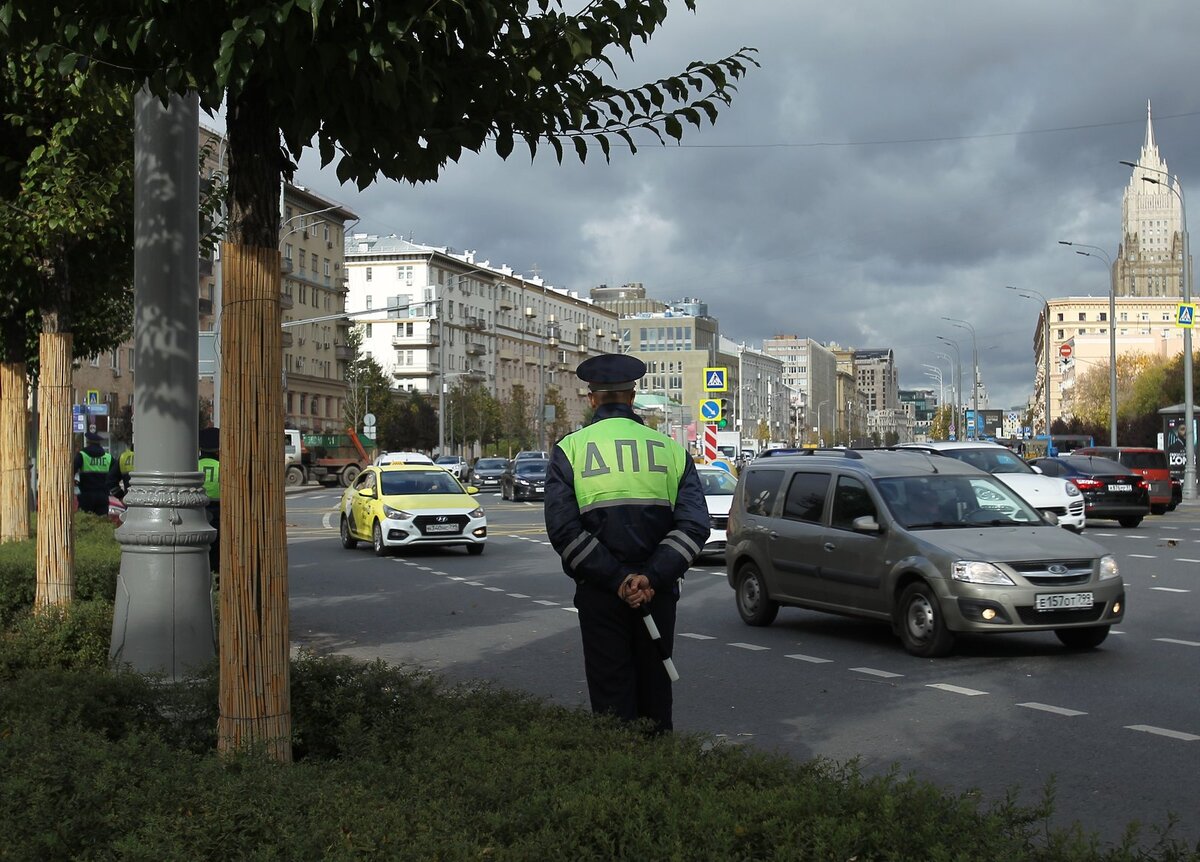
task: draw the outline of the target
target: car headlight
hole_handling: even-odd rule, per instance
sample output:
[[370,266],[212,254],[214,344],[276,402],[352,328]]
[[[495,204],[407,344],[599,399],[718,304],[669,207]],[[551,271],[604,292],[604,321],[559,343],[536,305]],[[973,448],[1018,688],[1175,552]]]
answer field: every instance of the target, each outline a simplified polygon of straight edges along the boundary
[[514,480],[517,485],[527,486],[531,483],[527,480],[521,479]]
[[1070,482],[1066,482],[1066,495],[1069,497],[1076,497],[1081,496],[1081,491],[1077,486]]
[[412,514],[402,510],[397,509],[385,504],[382,508],[386,518],[397,520],[410,520],[413,516]]
[[1000,585],[1016,585],[1010,577],[992,563],[980,561],[956,561],[953,565],[952,576],[954,580],[977,584]]
[[478,519],[484,517],[484,511],[481,506],[476,508],[467,515],[473,519]]
[[1119,570],[1118,565],[1114,557],[1110,555],[1105,555],[1100,558],[1099,576],[1100,580],[1110,579],[1119,577]]

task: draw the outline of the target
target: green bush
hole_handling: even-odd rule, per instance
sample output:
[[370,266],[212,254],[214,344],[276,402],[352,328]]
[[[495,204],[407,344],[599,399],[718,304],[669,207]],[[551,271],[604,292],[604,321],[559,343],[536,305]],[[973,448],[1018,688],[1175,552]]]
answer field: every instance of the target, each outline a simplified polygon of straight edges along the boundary
[[854,764],[803,763],[738,747],[707,748],[698,738],[681,735],[651,738],[633,728],[488,687],[447,687],[429,675],[334,658],[301,657],[293,664],[292,697],[299,762],[284,767],[250,755],[221,760],[213,752],[215,672],[188,686],[165,685],[127,674],[57,670],[20,673],[0,691],[0,859],[117,858],[137,859],[740,860],[1036,860],[1040,862],[1197,862],[1200,852],[1168,838],[1141,849],[1134,835],[1117,847],[1105,847],[1081,832],[1046,827],[1049,805],[1029,810],[1007,802],[985,809],[969,794],[954,796],[911,778],[861,776]]
[[23,669],[102,669],[107,667],[114,612],[113,603],[106,599],[76,600],[66,607],[30,608],[20,613],[11,623],[7,631],[0,632],[0,679],[4,679]]
[[[114,537],[114,527],[107,518],[77,511],[74,518],[75,534],[75,560],[76,598],[85,601],[99,599],[113,601],[120,567],[120,547]],[[33,539],[0,545],[0,627],[8,627],[20,615],[33,606],[36,587],[36,532]],[[33,526],[36,531],[36,517]]]

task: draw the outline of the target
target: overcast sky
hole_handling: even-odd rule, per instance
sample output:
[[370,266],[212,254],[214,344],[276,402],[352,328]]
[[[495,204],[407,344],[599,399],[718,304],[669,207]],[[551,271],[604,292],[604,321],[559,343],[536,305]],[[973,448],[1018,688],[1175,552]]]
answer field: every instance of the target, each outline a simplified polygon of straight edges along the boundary
[[1003,286],[1027,286],[1050,296],[1108,293],[1106,267],[1057,244],[1060,238],[1102,247],[1114,258],[1120,241],[1121,197],[1131,172],[1117,160],[1136,160],[1144,137],[1147,99],[1152,100],[1160,153],[1188,191],[1200,188],[1200,4],[1192,0],[1007,0],[998,4],[971,0],[699,0],[695,15],[676,1],[664,27],[621,74],[624,87],[681,71],[689,60],[720,58],[744,46],[757,48],[761,68],[752,70],[714,127],[685,132],[684,146],[646,147],[559,166],[546,148],[533,165],[520,145],[506,163],[487,150],[448,166],[439,182],[418,187],[382,180],[362,194],[308,156],[295,180],[349,206],[363,218],[355,229],[467,250],[584,295],[593,285],[641,282],[655,299],[702,298],[729,338],[755,344],[775,334],[796,334],[846,346],[895,349],[902,388],[932,385],[921,365],[938,362],[939,334],[958,340],[968,380],[972,335],[940,318],[964,318],[976,329],[981,373],[995,408],[1025,404],[1034,386],[1033,338],[1039,306]]

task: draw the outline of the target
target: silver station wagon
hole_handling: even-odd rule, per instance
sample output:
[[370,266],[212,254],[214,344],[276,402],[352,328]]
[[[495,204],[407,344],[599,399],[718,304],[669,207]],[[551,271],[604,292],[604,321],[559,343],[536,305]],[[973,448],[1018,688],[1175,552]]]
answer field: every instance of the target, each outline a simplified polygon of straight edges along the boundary
[[728,522],[727,573],[741,618],[749,625],[770,625],[783,605],[888,621],[909,652],[924,658],[951,653],[958,633],[989,634],[1051,630],[1067,648],[1096,648],[1124,615],[1125,587],[1114,558],[1098,544],[1061,528],[990,474],[959,461],[916,450],[812,450],[756,459],[741,473]]

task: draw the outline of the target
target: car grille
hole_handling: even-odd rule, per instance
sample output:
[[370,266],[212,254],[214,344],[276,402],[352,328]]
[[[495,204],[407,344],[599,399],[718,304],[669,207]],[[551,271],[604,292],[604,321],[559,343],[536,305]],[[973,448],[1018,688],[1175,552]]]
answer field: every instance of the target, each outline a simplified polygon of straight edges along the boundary
[[726,530],[728,523],[728,515],[714,515],[710,517],[710,525],[711,529],[720,530]]
[[[469,522],[468,516],[464,514],[456,515],[420,515],[414,518],[414,523],[423,535],[442,536],[460,534]],[[437,530],[430,532],[428,528],[432,525],[444,525],[446,524],[455,524],[458,528],[457,532],[450,532]]]
[[1017,611],[1022,623],[1029,625],[1057,625],[1062,624],[1092,622],[1098,620],[1103,612],[1105,606],[1104,602],[1094,602],[1090,609],[1074,610],[1039,611],[1030,606],[1018,606]]
[[[1092,560],[1067,560],[1048,562],[1044,561],[1009,563],[1009,565],[1031,584],[1041,586],[1062,587],[1087,583],[1092,578],[1093,564]],[[1067,569],[1064,573],[1056,573],[1049,571],[1049,565],[1061,565]]]

